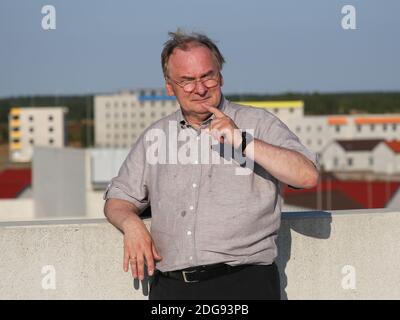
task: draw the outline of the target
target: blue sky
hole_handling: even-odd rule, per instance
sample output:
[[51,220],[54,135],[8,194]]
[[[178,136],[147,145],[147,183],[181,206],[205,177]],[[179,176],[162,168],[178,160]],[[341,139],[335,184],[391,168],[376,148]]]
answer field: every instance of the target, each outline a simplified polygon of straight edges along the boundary
[[[400,18],[400,0],[354,0],[346,1],[324,0],[259,0],[236,1],[222,0],[185,1],[181,0],[158,1],[118,0],[113,1],[87,0],[83,1],[73,0],[0,0],[0,97],[37,94],[74,94],[112,92],[117,90],[147,87],[163,87],[163,81],[159,58],[163,43],[167,40],[167,32],[181,26],[189,31],[202,31],[217,41],[227,61],[223,71],[225,80],[224,93],[251,93],[314,92],[400,90]],[[44,31],[41,27],[41,7],[48,4],[56,7],[56,30]],[[341,28],[342,8],[346,3],[356,7],[357,30],[345,30]]]

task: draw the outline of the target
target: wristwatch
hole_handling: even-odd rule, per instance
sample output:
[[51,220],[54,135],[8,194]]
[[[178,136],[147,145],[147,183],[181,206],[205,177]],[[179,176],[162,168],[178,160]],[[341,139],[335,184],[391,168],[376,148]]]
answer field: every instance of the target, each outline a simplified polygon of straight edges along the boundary
[[254,140],[254,137],[249,133],[244,130],[241,134],[242,135],[242,139],[241,148],[242,157],[245,157],[245,150],[248,145]]

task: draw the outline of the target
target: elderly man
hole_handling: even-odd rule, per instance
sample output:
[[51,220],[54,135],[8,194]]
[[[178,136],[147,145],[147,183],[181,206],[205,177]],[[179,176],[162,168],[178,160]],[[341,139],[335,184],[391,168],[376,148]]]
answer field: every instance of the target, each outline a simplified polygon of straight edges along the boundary
[[[180,110],[156,122],[145,130],[133,146],[118,174],[111,182],[105,194],[105,215],[111,223],[124,233],[124,255],[123,268],[126,273],[130,265],[133,277],[143,279],[146,265],[149,275],[154,276],[150,290],[150,299],[280,299],[279,275],[274,260],[277,255],[276,239],[280,224],[282,183],[298,188],[310,188],[316,185],[318,178],[316,157],[301,144],[298,139],[277,117],[262,109],[234,104],[225,99],[221,91],[224,80],[221,73],[224,59],[216,45],[204,34],[169,33],[170,39],[165,43],[161,56],[166,89],[168,95],[175,95],[180,105]],[[151,231],[149,232],[139,216],[151,204],[152,213]],[[191,157],[185,157],[187,148],[192,151]]]

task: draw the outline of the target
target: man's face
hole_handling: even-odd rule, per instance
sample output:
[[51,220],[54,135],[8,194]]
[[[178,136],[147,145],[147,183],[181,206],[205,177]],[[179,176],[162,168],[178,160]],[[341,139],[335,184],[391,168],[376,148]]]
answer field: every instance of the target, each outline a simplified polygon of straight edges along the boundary
[[[168,67],[168,77],[173,80],[166,79],[166,90],[169,95],[175,95],[187,115],[192,115],[205,116],[210,113],[203,106],[205,105],[217,107],[221,98],[221,88],[223,84],[222,76],[219,75],[219,68],[210,50],[207,47],[197,46],[184,51],[180,49],[175,49],[169,58]],[[219,81],[216,87],[208,88],[200,81],[195,82],[195,87],[192,92],[187,92],[180,86],[174,82],[182,83],[193,80],[201,80],[209,78],[213,76]]]

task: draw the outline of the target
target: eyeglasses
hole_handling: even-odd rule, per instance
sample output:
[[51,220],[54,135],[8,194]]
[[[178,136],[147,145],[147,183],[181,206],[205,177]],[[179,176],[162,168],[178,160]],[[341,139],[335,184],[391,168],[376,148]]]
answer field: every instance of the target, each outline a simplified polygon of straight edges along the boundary
[[201,82],[202,84],[203,85],[209,89],[215,87],[219,84],[219,73],[217,76],[213,76],[202,79],[196,80],[190,80],[178,82],[179,81],[174,80],[168,76],[166,77],[170,80],[182,88],[185,92],[189,93],[193,92],[196,87],[197,83],[197,82]]

